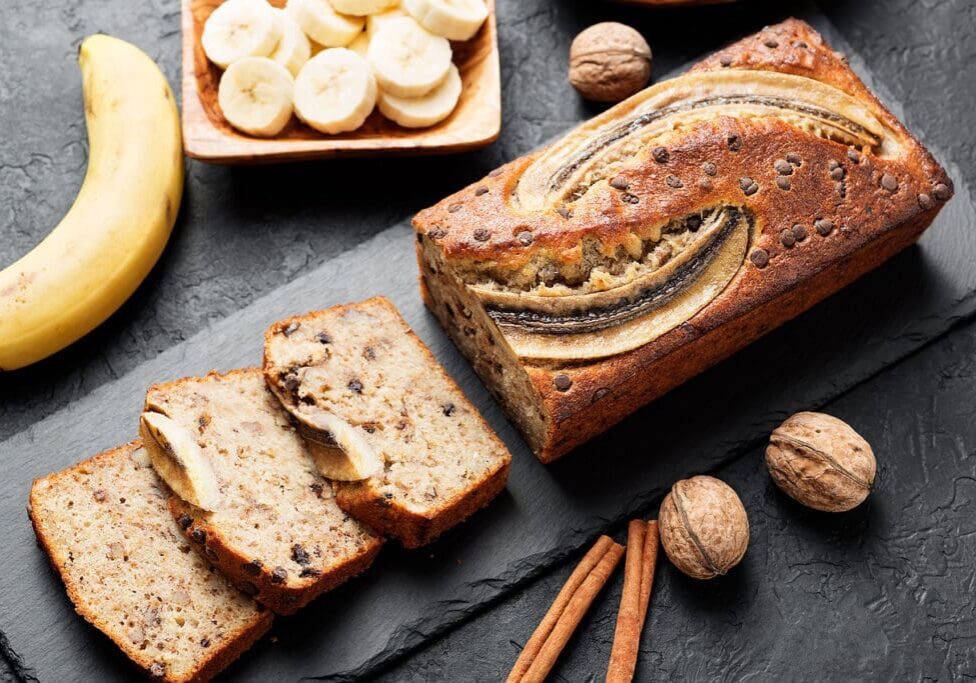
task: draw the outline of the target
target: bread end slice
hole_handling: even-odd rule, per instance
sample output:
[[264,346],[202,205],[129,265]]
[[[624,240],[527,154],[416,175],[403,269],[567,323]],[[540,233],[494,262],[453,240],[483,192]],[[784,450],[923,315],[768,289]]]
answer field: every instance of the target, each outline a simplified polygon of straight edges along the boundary
[[153,679],[173,683],[209,681],[236,659],[269,629],[273,614],[239,592],[223,577],[189,549],[167,509],[168,490],[154,472],[139,441],[135,441],[33,482],[27,509],[38,540],[65,585],[67,593],[77,612],[112,640],[138,666]]

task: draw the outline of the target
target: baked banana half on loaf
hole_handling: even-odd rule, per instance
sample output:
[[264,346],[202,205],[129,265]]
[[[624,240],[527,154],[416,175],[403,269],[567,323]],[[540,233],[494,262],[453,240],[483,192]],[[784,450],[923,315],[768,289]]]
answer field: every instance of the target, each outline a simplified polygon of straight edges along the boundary
[[601,432],[641,406],[717,362],[836,291],[916,240],[953,193],[951,182],[935,160],[807,24],[792,19],[743,40],[701,62],[686,75],[652,86],[582,125],[551,146],[510,163],[415,217],[424,299],[528,438],[539,458],[549,462]]

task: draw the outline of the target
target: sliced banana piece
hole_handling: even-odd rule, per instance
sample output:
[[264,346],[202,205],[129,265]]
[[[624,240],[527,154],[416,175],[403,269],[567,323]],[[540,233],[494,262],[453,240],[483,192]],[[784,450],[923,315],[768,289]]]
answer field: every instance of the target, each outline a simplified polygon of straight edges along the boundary
[[363,435],[360,430],[334,414],[315,408],[297,410],[292,412],[298,424],[298,431],[305,440],[317,468],[324,477],[334,480],[345,481],[355,481],[366,479],[379,473],[383,466],[382,460]]
[[205,23],[201,38],[201,44],[208,59],[219,67],[224,69],[237,60],[251,56],[267,56],[274,50],[281,36],[282,26],[276,19],[272,7],[264,0],[228,0],[214,9]]
[[475,35],[488,16],[488,10],[483,0],[404,0],[403,5],[407,12],[429,31],[450,40],[462,41],[467,40]]
[[293,76],[297,76],[298,72],[311,55],[311,45],[306,35],[292,16],[284,10],[275,7],[274,11],[276,18],[282,25],[281,37],[277,46],[270,56],[272,60],[284,66]]
[[233,127],[251,135],[264,137],[277,135],[288,122],[293,111],[294,80],[290,72],[282,65],[266,57],[248,57],[232,63],[221,77],[218,92],[218,102],[225,118]]
[[402,17],[408,16],[406,12],[400,7],[394,7],[385,11],[367,16],[366,21],[366,33],[371,37],[390,20]]
[[309,38],[324,47],[344,47],[353,41],[364,30],[365,20],[361,17],[339,14],[328,0],[288,0],[286,8]]
[[389,20],[372,36],[368,51],[370,65],[381,89],[391,94],[402,97],[417,97],[427,94],[442,82],[447,75],[451,65],[451,48],[447,39],[431,34],[410,17],[402,17]]
[[367,60],[368,47],[370,40],[368,34],[364,31],[347,47],[365,60]]
[[308,61],[300,72],[295,82],[294,103],[296,113],[301,120],[318,131],[331,134],[354,130],[362,125],[375,106],[377,91],[377,84],[365,60],[354,52],[345,48],[326,49]]
[[341,13],[357,16],[364,16],[381,12],[398,4],[399,0],[330,0],[335,10]]
[[462,82],[457,67],[452,64],[448,74],[443,83],[426,95],[416,98],[403,98],[381,91],[377,99],[377,105],[382,114],[403,127],[412,128],[430,127],[448,117],[457,105],[462,88]]
[[155,471],[180,498],[193,505],[207,511],[214,511],[220,508],[222,499],[217,478],[211,462],[193,437],[191,433],[167,416],[157,412],[147,411],[140,416],[140,435]]

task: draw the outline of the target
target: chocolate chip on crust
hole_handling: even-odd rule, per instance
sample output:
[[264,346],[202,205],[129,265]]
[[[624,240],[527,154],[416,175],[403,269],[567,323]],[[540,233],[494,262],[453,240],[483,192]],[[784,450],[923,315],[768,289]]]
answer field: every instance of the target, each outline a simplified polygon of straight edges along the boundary
[[427,232],[428,237],[433,240],[437,240],[441,239],[447,235],[447,230],[441,227],[437,227]]
[[286,326],[282,331],[282,334],[286,337],[288,337],[295,332],[301,327],[301,322],[293,321]]
[[201,544],[205,543],[207,534],[202,529],[196,528],[191,531],[191,539],[195,542]]
[[758,184],[751,177],[742,177],[739,181],[740,188],[746,196],[750,196],[756,193],[759,189]]
[[742,144],[740,136],[736,134],[730,134],[727,139],[727,144],[730,151],[736,152],[740,150]]
[[749,257],[751,262],[759,269],[765,268],[769,262],[769,255],[767,251],[761,248],[756,248],[751,251]]
[[774,163],[774,168],[779,175],[787,176],[792,174],[794,170],[793,165],[784,159],[777,159]]
[[838,181],[842,180],[846,175],[845,169],[841,166],[837,166],[830,171],[829,175],[833,180]]
[[826,237],[831,234],[834,228],[834,224],[828,219],[819,219],[815,221],[814,226],[819,235]]
[[178,524],[184,531],[192,525],[193,521],[192,517],[185,513],[182,513],[178,519]]
[[447,211],[450,213],[455,213],[461,209],[462,205],[458,203],[455,203],[448,206]]
[[496,168],[489,172],[488,175],[490,177],[498,177],[503,172],[501,168]]
[[797,242],[801,242],[806,239],[807,235],[808,235],[807,230],[802,224],[796,224],[792,226],[791,230]]
[[243,568],[245,572],[253,576],[257,576],[260,575],[263,565],[262,561],[255,559],[250,562],[243,565]]
[[789,191],[791,189],[792,185],[790,178],[783,176],[778,176],[776,179],[776,184],[778,188],[785,191]]
[[683,187],[683,183],[680,179],[673,175],[668,175],[666,178],[666,183],[670,188],[678,189]]
[[799,168],[802,164],[802,160],[798,155],[794,153],[786,154],[786,160],[792,165]]
[[778,47],[779,43],[776,39],[772,38],[768,38],[764,41],[764,45],[770,49]]
[[947,185],[943,183],[939,183],[934,186],[933,190],[933,194],[935,198],[941,201],[945,201],[949,199],[951,195],[951,191]]
[[631,204],[635,204],[639,203],[639,199],[636,195],[626,192],[621,195],[621,200],[627,203]]
[[481,196],[488,193],[489,192],[489,188],[485,186],[479,186],[475,191],[475,195],[477,196]]
[[732,63],[732,57],[728,55],[723,55],[720,59],[720,63],[722,67],[730,67]]
[[491,234],[489,230],[484,228],[479,228],[474,231],[473,236],[475,240],[483,242],[488,240]]
[[654,159],[657,163],[663,164],[669,162],[670,155],[667,149],[663,146],[656,146],[652,151],[652,155]]
[[556,213],[560,215],[563,218],[569,220],[572,216],[572,212],[568,209],[564,207],[560,207],[556,209]]
[[717,167],[714,163],[710,162],[704,162],[702,165],[702,170],[706,175],[711,176],[715,176],[717,173]]
[[532,244],[534,240],[533,236],[531,232],[527,230],[523,230],[516,235],[516,239],[524,246],[528,246]]
[[791,229],[783,229],[780,234],[781,242],[785,248],[790,249],[794,247],[796,243],[796,239]]
[[881,187],[890,192],[896,192],[899,187],[898,179],[893,175],[889,173],[885,173],[881,178],[880,183]]
[[276,566],[272,571],[271,575],[271,579],[272,583],[277,584],[284,583],[287,578],[287,570],[280,566]]
[[921,192],[918,196],[918,202],[921,208],[925,210],[929,210],[935,207],[935,202],[930,195]]
[[560,374],[553,377],[553,385],[558,391],[565,392],[569,390],[572,385],[572,381],[568,375]]
[[856,149],[850,148],[847,152],[847,156],[850,161],[854,163],[859,163],[861,159],[861,155]]
[[609,183],[612,188],[619,190],[624,191],[628,189],[630,184],[628,180],[622,176],[618,175],[611,179]]

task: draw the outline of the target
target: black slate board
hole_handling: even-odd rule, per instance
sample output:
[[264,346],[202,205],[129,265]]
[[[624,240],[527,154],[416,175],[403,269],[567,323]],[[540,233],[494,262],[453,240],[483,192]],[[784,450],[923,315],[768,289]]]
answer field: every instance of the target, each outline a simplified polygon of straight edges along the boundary
[[[675,478],[712,469],[756,444],[773,425],[795,409],[819,406],[935,337],[976,310],[976,217],[958,173],[953,172],[958,194],[920,244],[809,313],[627,420],[624,424],[548,469],[538,464],[418,299],[410,227],[400,224],[234,314],[0,445],[0,459],[7,465],[0,486],[0,528],[7,530],[0,566],[0,651],[20,675],[45,680],[112,680],[130,677],[133,669],[105,638],[74,616],[60,584],[35,545],[24,510],[30,480],[132,438],[144,390],[153,381],[260,362],[259,336],[268,323],[286,315],[381,293],[390,297],[511,447],[516,457],[508,490],[487,509],[428,549],[410,553],[389,545],[370,572],[289,619],[279,619],[274,632],[232,669],[231,677],[243,680],[337,679],[360,676],[446,628],[570,554],[604,530],[651,506]],[[820,21],[814,21],[839,48],[838,36]]]

